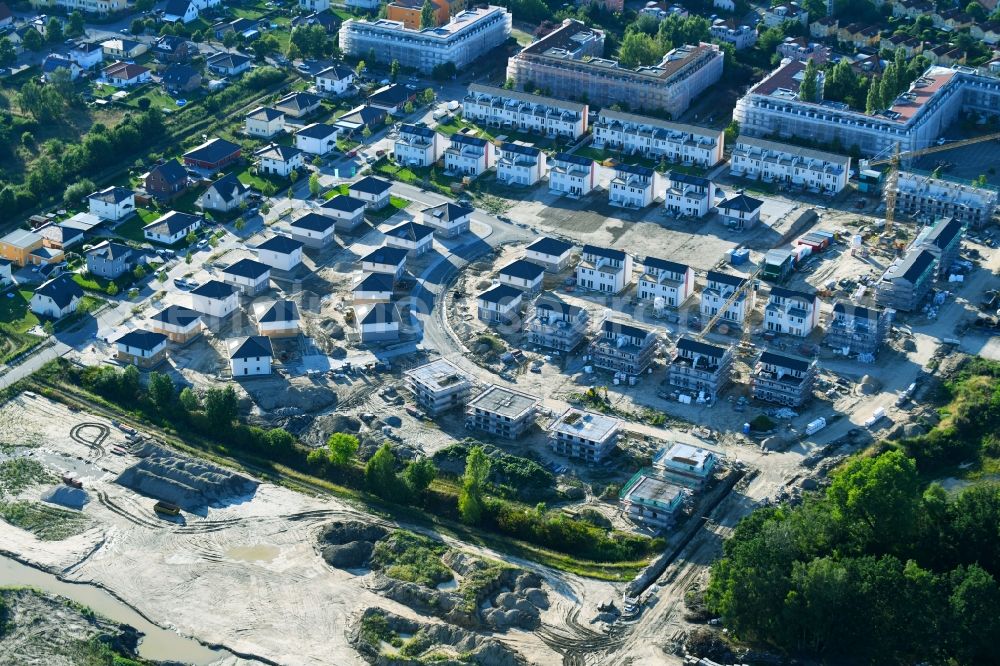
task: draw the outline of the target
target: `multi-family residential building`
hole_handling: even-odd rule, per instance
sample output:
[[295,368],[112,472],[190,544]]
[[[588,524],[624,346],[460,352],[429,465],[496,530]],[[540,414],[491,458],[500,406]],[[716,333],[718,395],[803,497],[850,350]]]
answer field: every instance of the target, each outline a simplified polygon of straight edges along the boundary
[[666,174],[667,186],[664,197],[664,205],[666,210],[677,216],[700,218],[708,214],[711,210],[715,197],[715,187],[710,179],[672,171]]
[[728,198],[717,206],[718,211],[724,222],[736,230],[743,230],[755,226],[759,221],[764,202],[748,196],[741,192],[735,196]]
[[469,231],[471,220],[471,214],[475,211],[470,207],[450,202],[426,208],[421,211],[421,219],[422,223],[433,228],[436,235],[445,238],[455,237]]
[[659,21],[661,21],[671,16],[675,16],[682,19],[689,17],[689,12],[680,4],[672,4],[668,5],[666,2],[654,0],[648,0],[643,8],[639,10],[639,14],[644,16],[646,15],[651,16]]
[[718,462],[718,456],[710,450],[678,442],[666,447],[661,447],[653,457],[652,464],[653,468],[668,480],[688,488],[697,489],[703,488],[707,485]]
[[545,270],[543,266],[524,259],[519,259],[499,269],[497,276],[500,283],[519,289],[529,294],[533,294],[541,291]]
[[762,19],[763,25],[769,28],[779,26],[787,21],[795,21],[800,23],[804,26],[809,26],[808,16],[808,12],[801,7],[797,2],[791,2],[764,9]]
[[638,280],[637,296],[640,300],[649,301],[664,307],[679,308],[694,292],[694,273],[691,267],[680,263],[647,256],[641,266],[642,274]]
[[947,276],[955,260],[959,259],[961,244],[966,227],[965,223],[957,218],[943,218],[922,229],[915,240],[912,246],[925,249],[931,252],[936,257],[939,279]]
[[513,80],[517,88],[522,89],[529,85],[559,99],[586,100],[588,104],[603,106],[625,102],[634,110],[661,110],[677,117],[686,110],[693,98],[722,77],[723,55],[718,46],[706,43],[678,47],[668,52],[658,64],[633,68],[622,67],[618,61],[604,58],[604,32],[573,19],[565,19],[562,25],[509,59],[506,78]]
[[743,134],[761,137],[792,137],[818,145],[839,144],[867,156],[886,155],[898,145],[903,153],[932,145],[964,111],[996,116],[1000,111],[1000,84],[995,77],[978,74],[970,68],[932,66],[903,93],[892,100],[888,107],[870,115],[839,102],[825,101],[811,102],[800,100],[799,89],[805,67],[802,61],[788,60],[748,91],[737,103],[734,116]]
[[459,175],[475,177],[481,175],[495,163],[495,147],[493,143],[481,138],[459,133],[451,137],[450,144],[444,151],[445,164],[446,172]]
[[730,173],[735,176],[765,181],[791,184],[823,192],[834,193],[842,191],[847,185],[851,167],[851,157],[752,137],[741,136],[733,147],[730,165]]
[[599,328],[597,337],[590,344],[589,351],[594,366],[615,373],[622,373],[631,377],[636,377],[644,373],[649,369],[659,345],[659,340],[654,330],[609,317],[604,319]]
[[616,294],[622,292],[632,281],[633,260],[631,255],[624,251],[608,248],[604,248],[587,244],[583,248],[581,261],[578,265],[576,273],[577,285],[581,288],[603,292],[609,294]]
[[466,414],[466,427],[511,440],[517,439],[533,426],[541,400],[534,396],[501,386],[491,385],[468,403]]
[[730,381],[733,358],[733,350],[683,336],[677,340],[672,358],[667,367],[667,383],[680,389],[695,394],[706,400],[715,400]]
[[656,188],[658,176],[654,169],[640,165],[618,164],[613,167],[614,173],[609,186],[609,204],[617,206],[635,208],[643,208],[652,204],[656,196]]
[[479,124],[517,131],[535,133],[551,137],[561,136],[576,139],[585,134],[588,128],[589,109],[587,104],[565,101],[539,95],[480,84],[472,82],[462,102],[462,118]]
[[616,150],[655,159],[663,158],[670,162],[709,168],[723,160],[724,131],[716,130],[617,111],[604,109],[598,115],[593,127],[593,143],[595,147]]
[[892,315],[891,311],[874,308],[857,306],[848,302],[840,301],[834,305],[832,318],[827,328],[827,332],[824,343],[847,356],[858,356],[866,360],[873,360],[885,342],[891,325]]
[[756,293],[752,287],[747,287],[747,278],[711,270],[706,275],[707,283],[701,294],[700,311],[702,316],[707,319],[716,315],[726,303],[735,291],[742,288],[742,292],[725,311],[721,317],[725,322],[742,326],[755,305],[756,299]]
[[130,188],[112,186],[90,194],[88,198],[89,212],[107,221],[119,221],[135,212],[135,198],[134,193]]
[[589,315],[586,309],[567,303],[554,294],[542,293],[535,302],[533,315],[529,319],[526,326],[529,344],[551,349],[568,352],[573,350],[584,340],[589,324]]
[[807,337],[819,322],[819,301],[816,295],[775,286],[771,288],[768,300],[764,313],[764,326],[767,331],[801,337]]
[[672,482],[654,470],[641,469],[624,485],[619,495],[619,499],[627,516],[634,522],[652,529],[662,530],[671,527],[682,513],[686,494],[684,488]]
[[331,66],[324,69],[317,73],[315,77],[315,88],[318,93],[330,96],[338,96],[343,95],[352,90],[355,77],[355,71],[343,63],[336,63]]
[[499,155],[497,159],[497,181],[508,185],[529,186],[534,185],[546,175],[546,154],[537,147],[517,143],[505,142],[499,146]]
[[369,20],[350,19],[343,23],[339,32],[339,43],[345,55],[355,58],[367,58],[374,53],[376,61],[386,63],[398,61],[401,66],[414,68],[429,74],[435,67],[451,62],[460,71],[483,55],[505,43],[511,33],[511,15],[505,8],[493,6],[480,6],[459,12],[445,25],[422,30],[407,28],[403,22],[385,19]]
[[594,161],[588,158],[567,153],[559,153],[549,159],[549,193],[554,194],[565,195],[575,198],[588,194],[594,187],[596,175],[596,169]]
[[757,40],[757,33],[756,28],[745,24],[737,24],[734,20],[718,18],[714,20],[710,29],[710,33],[711,37],[720,41],[732,44],[736,50],[742,50],[753,46]]
[[519,289],[506,284],[498,284],[477,295],[477,315],[479,320],[490,325],[502,325],[515,328],[519,330],[521,326],[521,320],[520,313],[523,300],[523,292]]
[[568,266],[572,256],[573,244],[565,241],[549,237],[542,237],[527,247],[525,251],[525,259],[540,264],[549,272],[560,272]]
[[621,419],[571,407],[558,417],[548,428],[549,447],[557,454],[581,459],[589,463],[598,463],[615,448],[624,423]]
[[105,15],[116,12],[123,11],[127,5],[126,0],[32,0],[30,4],[34,9],[41,9],[55,7],[65,9],[67,13],[78,11],[87,14]]
[[788,58],[801,61],[814,60],[818,66],[830,60],[830,49],[820,44],[808,42],[804,37],[786,37],[783,42],[776,47],[777,53],[784,58]]
[[907,172],[900,172],[897,176],[896,214],[932,219],[954,217],[971,227],[978,228],[990,221],[997,206],[998,194],[994,189],[929,177]]
[[[386,5],[386,17],[391,20],[403,22],[408,28],[417,29],[430,26],[422,25],[423,19],[423,0],[394,0]],[[434,0],[432,4],[433,12],[432,26],[440,26],[446,24],[449,20],[451,15],[464,8],[465,4],[464,0]]]
[[756,399],[792,407],[799,407],[810,399],[817,371],[816,361],[791,354],[781,353],[765,350],[758,356],[751,379],[752,395]]
[[908,312],[916,311],[931,291],[937,272],[937,260],[934,253],[921,247],[913,247],[905,255],[891,263],[876,286],[876,301],[879,305],[899,311]]
[[413,394],[416,401],[424,411],[433,416],[460,406],[464,406],[472,389],[472,380],[458,366],[444,358],[440,358],[405,372],[406,386]]
[[450,143],[447,137],[427,127],[408,124],[402,124],[393,146],[393,155],[397,164],[410,166],[429,167],[438,161],[443,155],[445,150]]

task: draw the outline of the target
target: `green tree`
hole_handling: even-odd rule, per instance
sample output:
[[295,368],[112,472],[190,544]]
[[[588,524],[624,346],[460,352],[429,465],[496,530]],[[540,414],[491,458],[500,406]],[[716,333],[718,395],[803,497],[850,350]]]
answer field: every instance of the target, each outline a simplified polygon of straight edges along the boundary
[[205,408],[206,416],[211,426],[219,432],[229,428],[237,418],[238,400],[235,390],[231,385],[223,389],[211,388],[206,391],[205,398]]
[[316,197],[319,193],[321,189],[320,179],[318,173],[314,172],[310,175],[308,185],[311,197]]
[[869,115],[873,115],[883,109],[881,94],[881,88],[879,79],[873,78],[870,84],[867,95],[865,112]]
[[393,82],[396,82],[398,78],[400,70],[400,64],[397,59],[393,59],[390,65],[390,77]]
[[372,131],[367,124],[362,129],[361,133],[363,138],[367,140],[367,139],[371,137],[372,133]]
[[398,495],[398,481],[395,471],[396,459],[389,444],[386,442],[381,446],[367,463],[365,469],[365,480],[367,488],[375,494],[386,499],[392,499]]
[[114,297],[119,293],[119,289],[118,285],[114,282],[109,282],[105,288],[105,292],[106,292],[108,296]]
[[355,75],[359,77],[363,74],[366,68],[366,64],[364,60],[359,60],[355,68]]
[[466,465],[459,497],[458,507],[462,521],[468,524],[478,524],[481,519],[484,506],[483,497],[485,486],[490,470],[490,461],[481,446],[475,446],[469,452],[466,459]]
[[134,35],[139,35],[145,32],[146,27],[145,23],[142,19],[138,19],[138,18],[133,20],[130,26],[130,32]]
[[430,0],[424,0],[421,10],[420,25],[421,29],[436,27],[436,9],[434,3]]
[[63,195],[63,202],[68,206],[74,206],[79,204],[83,198],[94,192],[96,188],[94,182],[88,179],[83,179],[74,183],[66,188]]
[[66,31],[67,36],[76,37],[83,35],[85,32],[85,23],[83,14],[79,11],[73,11],[69,16]]
[[133,271],[133,275],[137,280],[141,280],[147,274],[145,269],[142,265],[138,265]]
[[422,97],[425,104],[432,104],[436,99],[436,94],[433,89],[434,88],[429,87],[424,90]]
[[8,37],[0,37],[0,66],[7,67],[15,63],[17,58],[15,47]]
[[803,75],[799,90],[799,97],[802,101],[809,102],[818,102],[818,86],[817,82],[818,76],[818,70],[816,65],[814,59],[810,58],[807,62]]
[[147,391],[151,401],[160,411],[167,411],[171,409],[174,403],[175,391],[174,384],[171,378],[166,374],[153,371],[149,377]]
[[193,261],[193,252],[189,250],[188,250],[185,255],[185,263],[190,265]]
[[332,433],[327,441],[327,453],[328,459],[334,466],[343,467],[349,466],[356,456],[359,446],[359,441],[357,437],[348,433]]
[[740,130],[739,122],[734,119],[729,123],[724,132],[725,143],[729,145],[733,145],[739,136]]
[[289,178],[292,183],[296,183],[299,177],[299,173],[298,170],[292,170],[289,174]]
[[51,17],[46,24],[46,37],[48,42],[55,44],[62,43],[65,39],[62,21],[55,17]]
[[408,115],[413,113],[415,109],[414,105],[412,101],[407,101],[404,105],[403,109],[404,113]]
[[238,37],[235,31],[229,31],[224,34],[223,39],[223,44],[226,49],[232,49],[236,44],[238,40]]
[[185,237],[185,242],[190,245],[196,242],[197,236],[195,232],[191,230]]
[[629,32],[623,39],[619,51],[619,58],[621,66],[629,68],[655,64],[659,62],[663,54],[658,43],[653,37],[641,32]]
[[37,30],[31,29],[25,32],[22,41],[23,47],[30,51],[40,51],[45,45],[45,41],[40,33]]
[[190,413],[198,410],[201,406],[200,400],[195,392],[189,387],[185,387],[181,392],[179,396],[179,402],[186,412]]
[[161,270],[157,273],[156,280],[162,283],[167,281],[168,277],[166,270]]
[[988,184],[988,180],[986,174],[981,174],[971,182],[974,187],[984,188]]
[[430,484],[437,477],[437,470],[432,460],[425,457],[408,463],[402,474],[403,479],[413,496],[419,496]]

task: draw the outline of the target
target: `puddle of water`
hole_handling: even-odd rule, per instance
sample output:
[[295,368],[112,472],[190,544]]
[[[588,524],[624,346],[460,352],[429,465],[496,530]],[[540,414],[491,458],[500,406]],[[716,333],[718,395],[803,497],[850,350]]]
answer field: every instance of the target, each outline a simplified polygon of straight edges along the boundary
[[149,660],[179,662],[196,666],[207,666],[222,659],[233,656],[228,651],[211,649],[177,633],[154,625],[130,607],[99,587],[93,585],[63,582],[49,573],[27,566],[7,557],[0,556],[0,586],[28,586],[67,598],[90,608],[96,613],[116,622],[128,624],[144,634],[138,648],[139,656]]
[[459,586],[459,582],[456,577],[451,580],[440,583],[435,587],[439,591],[450,591],[457,590]]
[[228,558],[241,561],[250,562],[269,562],[275,559],[280,552],[279,548],[275,546],[267,544],[259,544],[250,546],[239,546],[228,549],[225,554]]

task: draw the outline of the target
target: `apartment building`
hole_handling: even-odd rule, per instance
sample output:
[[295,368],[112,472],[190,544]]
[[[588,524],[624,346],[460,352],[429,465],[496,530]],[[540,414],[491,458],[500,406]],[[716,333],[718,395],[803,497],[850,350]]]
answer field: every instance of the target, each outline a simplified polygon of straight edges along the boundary
[[517,143],[505,142],[499,146],[499,155],[497,159],[497,181],[504,184],[527,187],[534,185],[546,175],[546,154],[537,147]]
[[621,419],[571,407],[558,417],[548,428],[549,446],[555,453],[569,457],[578,458],[590,463],[598,463],[614,449],[624,424]]
[[700,309],[701,315],[707,319],[716,315],[736,290],[744,288],[742,292],[724,312],[722,318],[725,322],[742,326],[756,305],[756,291],[752,288],[746,288],[748,280],[738,276],[711,270],[706,275],[707,283],[701,294]]
[[672,526],[682,512],[686,494],[684,489],[653,470],[641,469],[625,484],[619,495],[619,499],[626,514],[631,521],[653,529],[662,530]]
[[393,155],[397,164],[410,166],[429,167],[438,161],[443,155],[450,142],[447,137],[429,128],[410,124],[403,124],[393,145]]
[[568,303],[551,293],[542,293],[535,302],[534,311],[526,325],[529,344],[554,350],[568,352],[573,350],[584,340],[589,324],[589,315],[586,309]]
[[745,24],[738,24],[730,19],[725,19],[719,18],[714,20],[710,29],[710,35],[714,39],[732,44],[736,50],[742,50],[753,46],[757,40],[757,33],[756,28]]
[[810,59],[815,61],[817,65],[822,65],[830,59],[830,49],[820,44],[808,42],[804,37],[786,37],[782,43],[777,46],[776,51],[783,58],[790,58],[796,60],[805,61]]
[[343,22],[339,32],[339,42],[344,55],[354,58],[369,58],[374,54],[376,61],[382,63],[397,61],[403,67],[411,67],[428,74],[436,67],[451,63],[460,71],[485,54],[506,42],[511,33],[511,15],[504,7],[490,6],[479,6],[459,12],[445,25],[424,29],[408,28],[403,22],[385,19],[367,20],[350,19]]
[[637,296],[640,300],[649,301],[659,306],[673,308],[678,308],[694,293],[694,276],[693,269],[687,265],[654,257],[647,256],[641,266],[642,274],[638,280]]
[[549,159],[549,190],[550,194],[565,195],[575,199],[586,195],[594,188],[596,176],[596,169],[594,161],[588,158],[567,153],[559,153]]
[[847,356],[857,356],[864,360],[873,361],[886,340],[891,325],[892,311],[858,306],[841,300],[834,305],[832,317],[827,328],[827,332],[824,343]]
[[622,373],[630,377],[637,377],[649,369],[659,345],[659,340],[654,330],[620,321],[609,317],[602,322],[599,328],[597,337],[590,343],[589,352],[595,367],[615,373]]
[[582,253],[582,258],[576,269],[577,286],[581,288],[603,292],[609,294],[616,294],[622,292],[632,281],[633,257],[624,251],[590,245],[584,245]]
[[700,341],[683,335],[678,339],[670,362],[667,367],[667,383],[691,394],[698,394],[699,398],[711,401],[716,399],[720,392],[730,383],[733,358],[733,354],[731,349]]
[[534,133],[549,137],[564,137],[576,140],[587,132],[589,111],[588,105],[487,85],[472,83],[462,101],[462,117],[478,124],[510,130]]
[[772,183],[777,182],[808,188],[817,192],[837,193],[846,188],[851,169],[851,157],[747,136],[740,136],[733,148],[730,165],[731,175]]
[[593,126],[593,143],[596,148],[610,149],[654,159],[662,158],[673,163],[710,168],[723,160],[724,131],[679,123],[604,108],[599,114]]
[[709,179],[672,171],[666,174],[667,186],[664,197],[664,203],[665,209],[674,215],[692,218],[698,218],[703,217],[711,211],[715,197],[715,186]]
[[752,395],[756,399],[792,407],[799,407],[810,399],[817,372],[816,361],[791,354],[781,353],[765,350],[758,356],[751,378]]
[[36,9],[52,8],[57,7],[63,9],[68,13],[79,11],[86,14],[106,15],[125,10],[127,5],[126,0],[31,0],[31,6]]
[[937,260],[934,253],[924,248],[916,247],[910,249],[904,256],[893,261],[886,270],[876,287],[876,301],[879,305],[899,311],[910,312],[918,310],[924,300],[930,293],[937,271]]
[[677,117],[687,109],[692,99],[721,77],[723,66],[723,54],[718,46],[704,43],[678,47],[668,52],[658,64],[633,68],[622,67],[618,61],[603,58],[605,33],[574,19],[565,19],[562,25],[509,59],[506,78],[513,80],[518,90],[530,85],[555,98],[585,100],[590,104],[603,107],[627,101],[630,108],[637,110],[660,110]]
[[764,314],[764,327],[766,331],[800,337],[807,337],[819,322],[819,301],[816,295],[775,286],[771,288]]
[[967,225],[956,217],[939,219],[934,223],[922,229],[912,245],[932,252],[937,260],[938,278],[945,278],[955,260],[959,259],[961,244]]
[[651,205],[656,195],[657,174],[654,169],[638,165],[618,164],[613,167],[614,173],[609,186],[609,204],[616,206],[640,209]]
[[707,485],[718,462],[718,456],[710,450],[677,442],[659,449],[652,459],[652,467],[669,481],[688,488],[701,489]]
[[447,173],[464,176],[476,177],[486,172],[496,162],[494,143],[481,138],[459,133],[453,135],[450,140],[450,145],[444,150],[445,168]]
[[762,137],[792,137],[820,145],[838,143],[846,148],[856,148],[864,156],[887,155],[898,144],[902,153],[933,145],[946,129],[965,111],[992,116],[1000,115],[1000,81],[993,77],[978,74],[972,68],[932,66],[886,108],[870,115],[839,102],[825,101],[809,102],[801,100],[798,93],[806,63],[796,60],[787,60],[738,100],[734,115],[744,135]]
[[412,392],[417,403],[429,415],[434,416],[465,404],[472,389],[472,382],[469,376],[447,359],[440,358],[405,372],[406,387]]
[[798,22],[804,26],[808,27],[809,23],[808,18],[808,12],[801,7],[797,2],[789,2],[791,3],[782,4],[771,7],[764,10],[762,20],[764,26],[768,28],[779,26],[787,21],[793,21]]
[[466,411],[466,427],[472,429],[510,440],[518,439],[534,425],[541,400],[534,396],[501,386],[491,385],[469,402]]
[[906,215],[919,219],[955,218],[973,228],[980,228],[991,220],[997,206],[998,194],[995,189],[976,187],[969,184],[934,178],[907,172],[898,172],[897,179],[896,213],[900,215]]

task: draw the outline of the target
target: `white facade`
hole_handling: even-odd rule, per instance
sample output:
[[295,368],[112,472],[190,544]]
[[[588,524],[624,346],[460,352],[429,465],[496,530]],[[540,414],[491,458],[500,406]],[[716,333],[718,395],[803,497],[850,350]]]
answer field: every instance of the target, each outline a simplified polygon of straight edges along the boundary
[[732,175],[769,182],[781,182],[831,193],[841,192],[847,185],[851,163],[850,157],[800,147],[752,137],[741,136],[733,147],[729,171]]
[[113,221],[119,221],[135,212],[135,200],[134,193],[130,191],[124,191],[124,188],[109,187],[104,190],[91,194],[88,199],[89,212],[104,220]]
[[765,308],[764,327],[766,331],[802,337],[808,336],[819,322],[819,302],[815,295],[774,287],[770,293],[767,306]]
[[642,273],[638,281],[637,296],[640,300],[647,301],[667,307],[678,308],[693,294],[695,281],[693,270],[690,266],[653,257],[647,257],[641,267]]
[[675,215],[698,218],[705,216],[709,213],[714,203],[715,195],[715,187],[711,180],[678,173],[670,172],[667,176],[667,186],[664,198],[664,205],[666,209]]
[[724,131],[671,122],[633,114],[603,109],[593,127],[593,145],[598,148],[612,149],[653,159],[664,158],[671,162],[708,168],[722,161],[724,146]]
[[495,148],[492,142],[477,138],[457,134],[452,136],[450,145],[445,151],[445,164],[446,172],[458,175],[475,177],[481,175],[491,167],[495,161]]
[[[192,309],[203,314],[218,318],[224,318],[236,310],[239,305],[239,292],[234,288],[230,290],[218,290],[206,293],[198,293],[198,289],[191,293],[192,303]],[[204,286],[216,284],[213,281]],[[217,283],[228,287],[225,283]]]
[[898,214],[903,214],[928,221],[953,217],[973,228],[979,227],[990,221],[998,204],[998,195],[996,190],[977,187],[970,184],[942,179],[937,179],[906,172],[899,172],[897,179],[897,190],[896,209]]
[[[701,295],[700,312],[703,318],[709,318],[718,313],[732,295],[734,291],[745,283],[747,279],[737,276],[710,270],[707,275],[707,283]],[[726,310],[720,319],[727,322],[742,325],[749,313],[753,310],[755,303],[755,291],[751,288],[745,290]]]
[[400,129],[398,137],[394,142],[393,151],[395,161],[399,164],[411,166],[428,167],[437,162],[443,155],[450,142],[447,137],[426,127],[420,127],[413,125],[403,125]]
[[653,169],[633,165],[619,164],[614,169],[614,177],[610,180],[609,193],[609,203],[612,205],[631,208],[643,208],[651,204],[655,197],[655,190],[657,175]]
[[318,93],[336,96],[342,95],[350,91],[354,83],[355,75],[353,71],[344,65],[336,65],[318,72],[315,78],[316,89]]
[[303,152],[296,148],[277,146],[260,153],[260,169],[262,173],[276,175],[287,178],[294,171],[303,168],[304,164]]
[[279,270],[290,271],[300,264],[302,260],[302,247],[301,243],[287,239],[298,246],[279,247],[268,242],[256,248],[258,259],[260,262]]
[[252,111],[246,116],[244,130],[247,135],[264,138],[269,138],[283,131],[285,126],[285,115],[279,111],[265,107],[261,107]]
[[576,272],[577,284],[580,288],[612,294],[620,293],[631,283],[633,268],[633,258],[626,252],[586,245],[583,248],[581,261],[577,267]]
[[313,123],[295,133],[296,149],[312,155],[325,155],[335,148],[339,131],[335,126]]
[[544,152],[537,148],[511,143],[505,143],[500,146],[497,162],[497,181],[505,184],[521,186],[530,186],[535,184],[546,175],[546,157]]
[[79,301],[79,296],[73,295],[65,304],[61,305],[49,295],[35,293],[32,297],[29,303],[29,309],[36,315],[49,317],[54,319],[58,319],[74,312]]
[[202,221],[201,217],[170,211],[159,219],[144,227],[144,237],[148,240],[168,245],[174,244],[185,238],[188,234],[198,230],[201,226]]
[[[272,356],[263,353],[263,350],[260,356],[238,356],[230,358],[230,367],[233,378],[271,375]],[[239,344],[238,340],[235,344]]]
[[576,139],[586,133],[588,125],[588,105],[571,102],[472,82],[462,102],[462,117],[478,124],[554,137],[561,136]]
[[711,36],[715,39],[733,44],[736,50],[741,50],[753,46],[757,40],[757,33],[755,28],[747,25],[741,25],[737,26],[723,19],[716,19],[713,23],[710,32]]
[[549,164],[549,193],[574,197],[586,196],[593,188],[596,178],[596,167],[593,160],[570,154],[558,154],[553,157]]
[[328,10],[330,7],[330,0],[298,0],[298,4],[300,8],[313,12],[320,12]]

